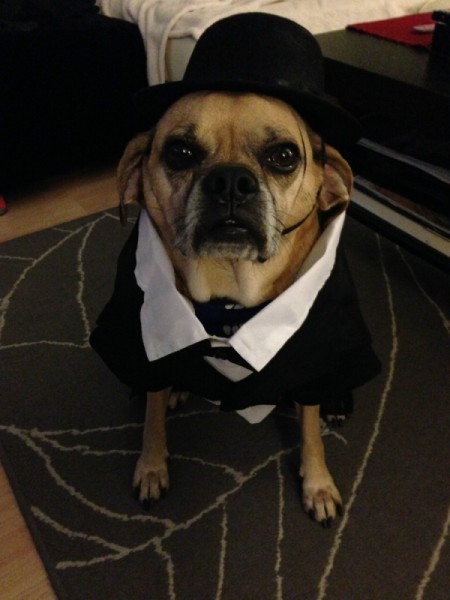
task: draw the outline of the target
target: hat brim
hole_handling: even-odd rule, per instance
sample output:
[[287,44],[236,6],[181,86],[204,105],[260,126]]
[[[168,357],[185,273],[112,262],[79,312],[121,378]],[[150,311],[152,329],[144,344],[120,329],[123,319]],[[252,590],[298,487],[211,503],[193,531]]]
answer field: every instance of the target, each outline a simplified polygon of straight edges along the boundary
[[182,97],[193,92],[204,91],[222,91],[255,93],[273,97],[282,100],[294,108],[316,132],[322,136],[325,142],[338,148],[351,147],[361,136],[361,126],[355,118],[331,99],[323,95],[294,91],[288,87],[281,84],[275,87],[255,82],[195,82],[175,81],[148,87],[136,93],[135,98],[135,103],[147,126],[154,126],[169,107]]

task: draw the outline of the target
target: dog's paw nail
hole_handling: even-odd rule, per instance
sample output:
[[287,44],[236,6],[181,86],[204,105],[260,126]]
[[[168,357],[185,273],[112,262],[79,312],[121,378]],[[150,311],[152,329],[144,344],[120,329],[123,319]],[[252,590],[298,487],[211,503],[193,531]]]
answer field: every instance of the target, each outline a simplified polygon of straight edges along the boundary
[[315,521],[315,516],[314,509],[313,511],[312,509],[308,511],[308,515],[311,520],[314,521]]
[[337,504],[336,508],[339,516],[343,516],[344,512],[344,510],[342,504]]

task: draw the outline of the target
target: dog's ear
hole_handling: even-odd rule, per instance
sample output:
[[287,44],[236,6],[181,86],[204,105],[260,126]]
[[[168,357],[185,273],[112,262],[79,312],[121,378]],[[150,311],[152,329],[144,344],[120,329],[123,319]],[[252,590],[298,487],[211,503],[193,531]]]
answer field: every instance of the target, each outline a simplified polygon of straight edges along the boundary
[[122,224],[126,224],[126,206],[131,203],[143,203],[143,195],[142,174],[144,160],[149,154],[153,137],[153,130],[140,134],[131,140],[127,146],[118,166],[117,173],[118,188],[120,204],[119,205],[120,216]]
[[353,176],[350,166],[337,150],[330,146],[326,145],[322,148],[322,158],[324,173],[323,183],[318,195],[318,206],[321,211],[330,211],[334,214],[346,208],[349,201],[353,183]]

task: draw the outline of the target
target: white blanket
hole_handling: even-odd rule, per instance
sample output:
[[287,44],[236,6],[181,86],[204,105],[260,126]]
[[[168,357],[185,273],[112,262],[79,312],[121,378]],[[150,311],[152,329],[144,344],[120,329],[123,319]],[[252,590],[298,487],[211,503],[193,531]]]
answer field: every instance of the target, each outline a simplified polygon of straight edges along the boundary
[[97,4],[104,15],[123,19],[138,24],[146,45],[148,78],[150,85],[164,83],[166,79],[166,55],[168,39],[190,37],[196,40],[207,27],[218,20],[230,15],[245,12],[265,12],[287,17],[301,24],[315,34],[344,28],[351,23],[394,17],[416,12],[425,4],[424,0],[188,0],[98,0]]

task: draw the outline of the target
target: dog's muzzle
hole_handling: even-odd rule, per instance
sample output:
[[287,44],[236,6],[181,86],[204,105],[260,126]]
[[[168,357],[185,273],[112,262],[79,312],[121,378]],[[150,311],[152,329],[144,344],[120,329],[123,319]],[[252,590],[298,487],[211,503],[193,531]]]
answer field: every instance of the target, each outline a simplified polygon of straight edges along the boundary
[[222,164],[212,168],[193,188],[188,200],[187,212],[190,216],[184,236],[186,244],[197,256],[223,257],[254,260],[267,257],[274,220],[274,207],[270,193],[262,186],[252,171],[243,165],[233,164]]
[[244,167],[240,166],[222,165],[211,170],[204,179],[201,186],[204,201],[211,205],[205,211],[203,220],[208,229],[210,235],[220,243],[228,242],[232,244],[241,243],[246,244],[252,241],[252,237],[258,237],[258,224],[252,216],[253,203],[257,202],[257,195],[260,191],[258,181],[251,171]]

